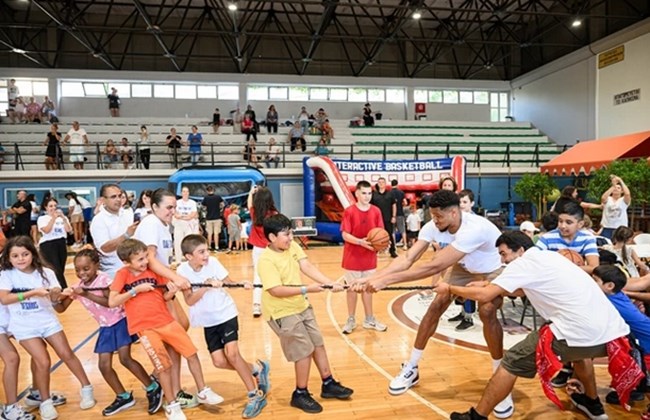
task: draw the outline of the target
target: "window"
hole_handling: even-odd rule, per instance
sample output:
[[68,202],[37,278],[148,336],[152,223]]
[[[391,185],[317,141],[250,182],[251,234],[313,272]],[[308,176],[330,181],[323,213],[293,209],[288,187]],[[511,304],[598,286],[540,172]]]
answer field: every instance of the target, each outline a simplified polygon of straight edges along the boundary
[[330,89],[330,94],[329,99],[335,101],[347,101],[347,97],[348,93],[347,89],[341,88],[334,88]]
[[34,81],[33,84],[33,94],[39,96],[48,96],[49,94],[49,83],[44,81]]
[[488,104],[489,102],[489,97],[488,92],[484,91],[475,91],[474,94],[474,103],[477,104]]
[[114,83],[110,82],[106,84],[108,85],[107,93],[108,92],[110,92],[111,88],[115,88],[118,92],[117,93],[120,98],[131,98],[130,83],[120,83],[116,82]]
[[508,116],[509,110],[508,93],[500,92],[498,93],[494,92],[490,94],[491,121],[506,121],[506,116]]
[[348,100],[351,102],[360,102],[364,103],[368,102],[368,98],[367,91],[366,89],[358,88],[351,88],[349,89],[348,90]]
[[15,84],[19,89],[20,95],[22,98],[28,97],[33,95],[32,82],[29,80],[17,80]]
[[218,88],[218,99],[225,100],[239,100],[239,85],[219,85]]
[[424,103],[428,102],[428,95],[427,90],[418,89],[414,89],[414,102],[417,103]]
[[268,88],[265,86],[249,86],[248,89],[248,100],[268,100]]
[[61,82],[61,95],[64,97],[84,97],[84,90],[83,86],[81,82]]
[[404,103],[405,101],[405,94],[404,89],[386,89],[386,102],[393,103]]
[[7,102],[8,104],[8,88],[0,88],[0,102]]
[[443,102],[446,104],[457,104],[458,102],[458,91],[452,90],[447,90],[443,91]]
[[216,99],[217,97],[217,86],[213,85],[198,85],[197,88],[197,97],[203,99]]
[[107,95],[106,86],[102,83],[83,83],[84,90],[85,94],[85,96],[98,96],[103,97]]
[[286,100],[288,99],[288,88],[286,87],[270,87],[269,90],[269,99],[273,99]]
[[150,84],[132,84],[131,86],[132,92],[132,96],[138,98],[151,98],[152,96],[152,85]]
[[174,86],[169,84],[154,84],[154,97],[157,98],[174,98]]
[[428,92],[429,98],[429,103],[442,103],[443,101],[443,95],[442,91],[436,90],[431,90]]
[[368,101],[372,103],[373,102],[385,102],[385,90],[383,89],[368,89]]
[[196,85],[175,84],[175,95],[176,99],[196,99],[197,95],[196,94]]
[[307,87],[289,87],[289,100],[292,101],[308,101],[309,99],[309,88]]
[[328,89],[324,88],[311,88],[309,92],[310,101],[311,100],[322,100],[326,101],[328,98]]
[[459,94],[459,102],[462,103],[473,103],[473,92],[471,91],[460,91]]

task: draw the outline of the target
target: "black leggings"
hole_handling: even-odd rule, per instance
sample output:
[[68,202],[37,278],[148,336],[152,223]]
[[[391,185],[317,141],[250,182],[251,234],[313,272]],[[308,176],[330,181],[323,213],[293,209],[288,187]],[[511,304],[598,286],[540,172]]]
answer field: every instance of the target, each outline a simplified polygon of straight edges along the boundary
[[149,169],[150,161],[150,153],[151,153],[149,148],[145,148],[147,149],[140,149],[140,159],[145,169]]
[[268,134],[269,133],[277,133],[278,129],[278,122],[272,123],[267,122],[266,125]]
[[67,282],[64,275],[65,267],[67,256],[67,246],[65,237],[54,240],[43,242],[39,245],[40,252],[43,258],[49,265],[55,273],[58,280],[62,288],[67,288]]

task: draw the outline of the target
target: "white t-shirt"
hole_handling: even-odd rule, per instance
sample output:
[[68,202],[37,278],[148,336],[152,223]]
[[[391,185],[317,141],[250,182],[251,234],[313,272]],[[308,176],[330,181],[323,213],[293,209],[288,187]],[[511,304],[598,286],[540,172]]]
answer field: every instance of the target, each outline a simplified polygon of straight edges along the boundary
[[65,230],[65,220],[61,217],[57,217],[52,228],[48,234],[44,232],[43,228],[49,224],[52,218],[49,214],[45,214],[47,215],[40,216],[37,221],[37,226],[39,231],[42,235],[39,241],[39,244],[46,242],[63,238],[67,238],[67,234]]
[[173,243],[172,236],[170,232],[169,226],[164,224],[158,217],[152,216],[154,217],[147,217],[140,222],[135,232],[134,238],[143,242],[148,246],[156,246],[156,259],[166,266],[169,266],[173,259]]
[[134,210],[129,207],[125,207],[127,208],[122,208],[120,211],[120,217],[121,223],[128,226],[134,223]]
[[124,222],[122,217],[123,209],[116,215],[109,212],[103,207],[99,213],[93,217],[90,227],[90,231],[97,249],[100,255],[100,269],[106,273],[113,274],[124,265],[117,255],[117,251],[107,252],[102,251],[101,248],[105,243],[121,236],[126,232],[130,224]]
[[197,212],[197,205],[195,201],[191,199],[189,199],[186,201],[179,199],[176,205],[176,214],[183,216],[186,216],[194,212]]
[[483,217],[469,213],[462,213],[462,217],[461,226],[455,234],[455,238],[451,244],[455,249],[466,254],[458,263],[470,273],[489,273],[496,270],[502,266],[501,260],[495,245],[496,241],[501,234],[500,230],[491,222]]
[[141,220],[145,218],[147,216],[151,214],[152,214],[152,209],[144,207],[140,207],[142,208],[136,208],[134,211],[134,216],[137,215],[139,215],[139,219]]
[[71,137],[69,139],[71,147],[70,150],[74,153],[84,153],[84,138],[87,134],[85,130],[82,127],[75,131],[72,127],[68,132],[67,135]]
[[543,318],[553,322],[549,325],[557,339],[565,339],[569,346],[586,347],[603,344],[629,334],[629,328],[618,312],[592,278],[579,267],[555,251],[542,251],[534,246],[508,265],[501,274],[491,282],[511,293],[518,289],[522,289],[533,306]]
[[40,211],[39,206],[34,201],[30,201],[31,207],[32,207],[32,211],[30,216],[30,220],[33,221],[37,221],[39,217]]
[[77,198],[83,210],[84,209],[91,208],[93,207],[89,201],[84,198],[80,196],[77,197]]
[[428,221],[425,225],[421,227],[418,237],[418,240],[422,240],[431,243],[436,242],[443,248],[449,244],[454,241],[454,235],[448,232],[440,232],[433,222],[434,221]]
[[406,220],[407,228],[407,230],[412,232],[416,232],[420,230],[420,220],[416,213],[410,213]]
[[[10,315],[8,330],[19,337],[21,332],[31,331],[39,326],[43,326],[54,323],[58,323],[58,319],[53,309],[49,296],[44,297],[32,297],[23,301],[7,305]],[[0,271],[0,290],[11,290],[15,288],[22,289],[24,288],[31,289],[43,287],[50,288],[62,288],[57,280],[55,273],[49,268],[43,269],[47,282],[42,278],[40,273],[36,269],[34,272],[27,274],[16,269],[12,269]]]
[[69,202],[68,207],[73,207],[72,215],[79,215],[83,213],[83,210],[79,202],[74,200],[75,199],[70,199]]
[[620,226],[628,226],[628,217],[627,212],[628,206],[623,197],[621,197],[615,201],[612,196],[608,197],[603,209],[601,224],[605,228],[617,229]]
[[[189,312],[191,325],[195,327],[209,327],[221,324],[237,316],[238,312],[234,301],[224,288],[214,288],[206,292],[198,302],[189,307]],[[196,272],[187,262],[180,264],[177,270],[178,274],[186,278],[192,283],[203,283],[209,278],[214,278],[218,280],[224,280],[228,275],[228,271],[216,258],[210,257],[206,266],[202,267],[200,271]]]

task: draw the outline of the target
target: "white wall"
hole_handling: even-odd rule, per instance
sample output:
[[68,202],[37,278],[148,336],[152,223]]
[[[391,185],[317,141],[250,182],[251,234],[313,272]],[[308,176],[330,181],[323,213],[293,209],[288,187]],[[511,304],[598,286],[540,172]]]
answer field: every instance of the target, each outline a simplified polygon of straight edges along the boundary
[[[625,43],[624,61],[597,70],[597,131],[598,137],[602,138],[642,131],[650,130],[650,78],[648,74],[650,67],[650,33]],[[641,89],[640,100],[614,105],[614,95],[636,89]]]

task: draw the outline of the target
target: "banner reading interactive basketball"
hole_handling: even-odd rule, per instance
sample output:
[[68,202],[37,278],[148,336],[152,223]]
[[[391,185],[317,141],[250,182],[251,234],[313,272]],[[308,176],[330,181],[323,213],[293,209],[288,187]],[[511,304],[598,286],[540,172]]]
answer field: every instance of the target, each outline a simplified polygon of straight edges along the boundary
[[411,203],[420,203],[423,194],[437,191],[440,179],[451,176],[456,180],[459,190],[464,188],[466,163],[465,158],[461,156],[440,159],[376,161],[368,160],[348,160],[332,159],[320,156],[303,159],[304,215],[317,217],[318,238],[334,242],[342,242],[340,227],[344,209],[356,202],[353,194],[356,184],[363,179],[375,185],[380,177],[385,177],[389,186],[392,180],[397,180],[400,189],[405,192],[405,198]]

